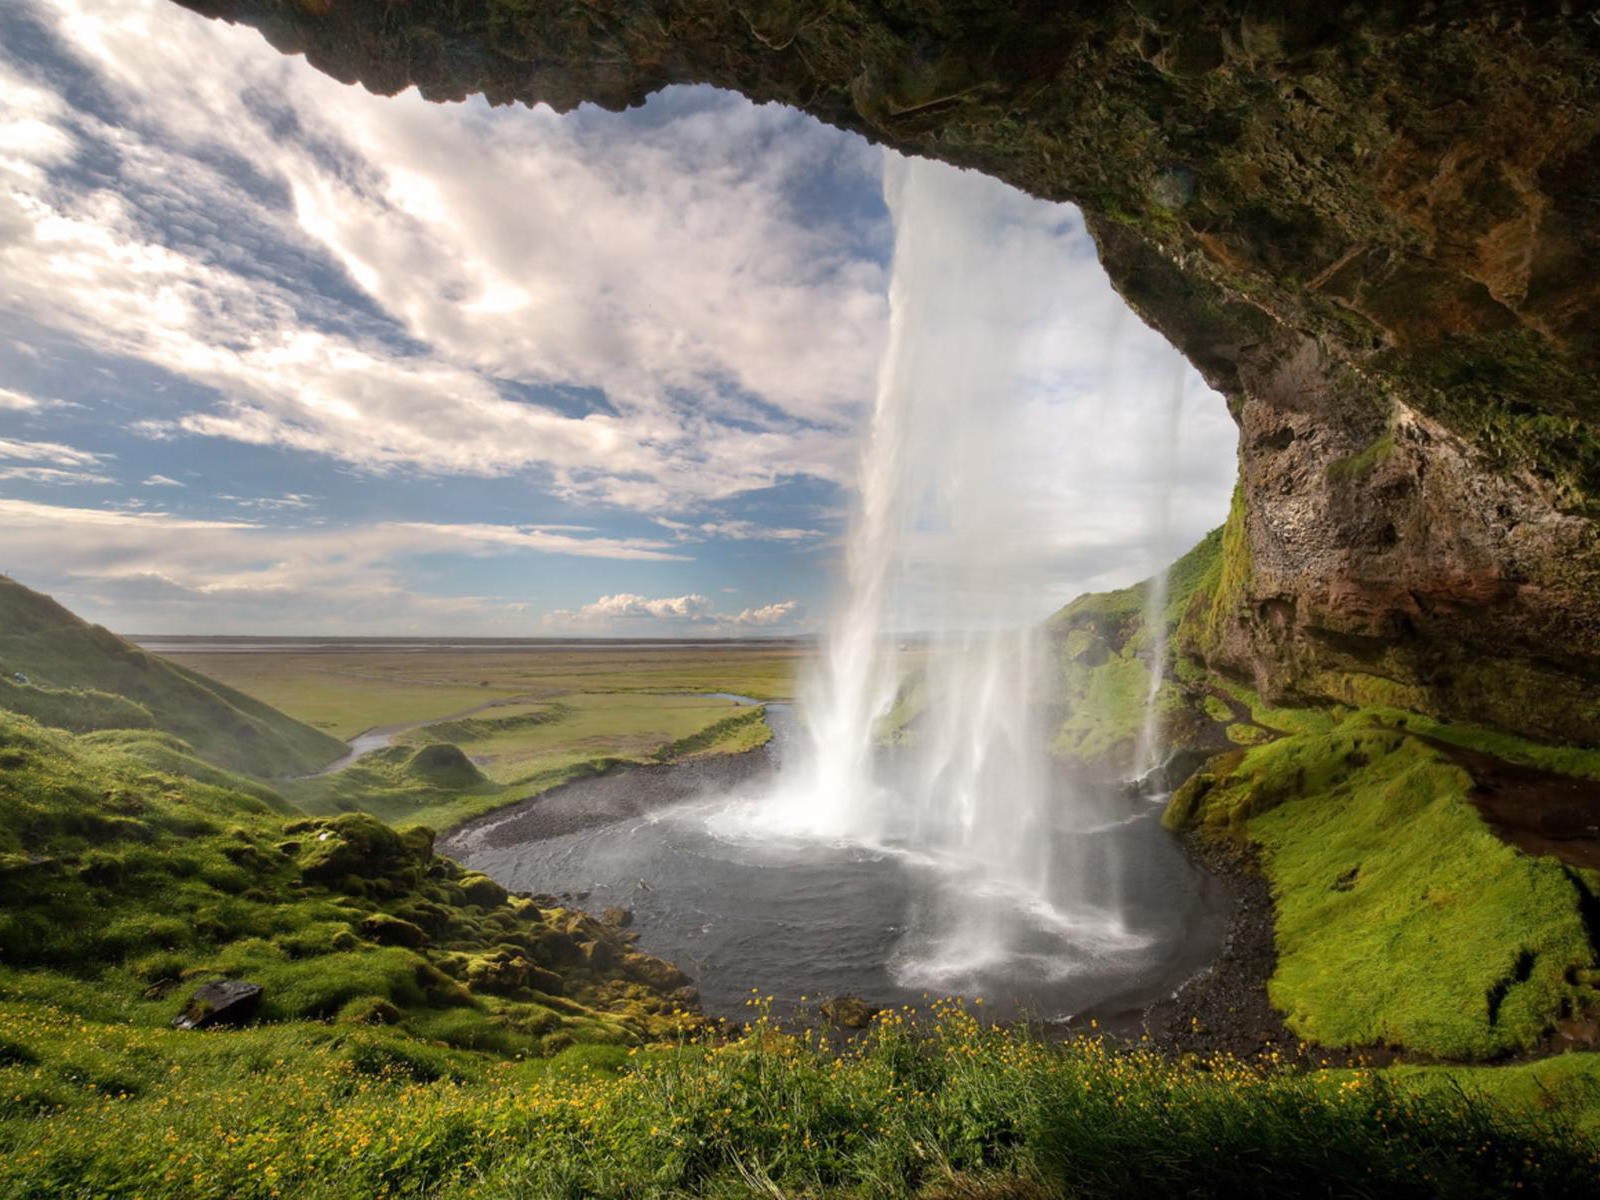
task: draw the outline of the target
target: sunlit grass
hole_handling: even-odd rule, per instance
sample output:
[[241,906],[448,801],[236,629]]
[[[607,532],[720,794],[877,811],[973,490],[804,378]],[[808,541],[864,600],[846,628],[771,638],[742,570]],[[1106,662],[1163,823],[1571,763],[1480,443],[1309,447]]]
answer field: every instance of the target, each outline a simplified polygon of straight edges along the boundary
[[804,647],[751,643],[746,645],[671,648],[632,645],[598,649],[539,647],[509,651],[485,650],[399,652],[367,650],[315,653],[186,653],[168,650],[166,656],[235,687],[303,721],[344,738],[371,727],[445,718],[485,702],[520,696],[543,700],[571,693],[731,692],[766,700],[791,697],[795,671],[808,652]]
[[971,1010],[946,1002],[930,1021],[890,1012],[862,1039],[839,1050],[817,1032],[785,1033],[758,1016],[745,1035],[725,1044],[680,1043],[641,1050],[581,1046],[546,1060],[505,1060],[428,1045],[381,1030],[291,1025],[226,1034],[188,1035],[87,1020],[52,1007],[5,1008],[7,1035],[0,1052],[0,1188],[16,1199],[96,1194],[175,1198],[428,1196],[501,1198],[750,1196],[918,1196],[964,1179],[972,1196],[1010,1180],[1028,1180],[1045,1196],[1586,1195],[1598,1160],[1594,1144],[1574,1128],[1582,1111],[1514,1115],[1462,1088],[1399,1088],[1376,1072],[1304,1074],[1226,1059],[1177,1062],[1095,1040],[1052,1046],[1017,1029],[983,1026]]

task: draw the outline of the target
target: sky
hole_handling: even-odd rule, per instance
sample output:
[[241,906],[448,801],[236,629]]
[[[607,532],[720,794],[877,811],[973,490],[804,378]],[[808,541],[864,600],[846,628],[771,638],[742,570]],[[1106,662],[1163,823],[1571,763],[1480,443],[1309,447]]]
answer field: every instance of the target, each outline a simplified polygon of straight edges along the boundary
[[[373,97],[275,52],[252,31],[202,19],[164,0],[10,0],[0,8],[0,570],[118,632],[530,636],[767,636],[814,632],[834,608],[856,479],[886,337],[895,228],[883,197],[884,151],[793,111],[706,88],[671,88],[626,114]],[[1048,415],[1049,450],[1016,465],[1053,500],[1039,519],[1041,617],[1081,592],[1130,583],[1222,521],[1234,475],[1235,430],[1221,402],[1111,291],[1077,212],[974,177],[965,214],[992,235],[991,278],[949,282],[972,295],[1003,294],[1029,328],[1028,404]],[[1164,436],[1175,386],[1182,386],[1181,435],[1174,451]]]

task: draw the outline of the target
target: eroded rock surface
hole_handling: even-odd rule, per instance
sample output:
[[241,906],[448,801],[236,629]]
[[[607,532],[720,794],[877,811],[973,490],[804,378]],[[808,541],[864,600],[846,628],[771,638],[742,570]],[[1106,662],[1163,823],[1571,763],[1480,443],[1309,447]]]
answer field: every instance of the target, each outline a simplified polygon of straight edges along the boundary
[[1600,741],[1600,437],[1600,319],[1600,28],[1588,5],[1239,3],[1078,5],[980,0],[748,4],[717,0],[458,0],[369,5],[336,0],[181,0],[195,10],[256,25],[273,44],[342,79],[390,94],[414,83],[430,98],[627,106],[670,82],[707,82],[794,106],[896,148],[983,170],[1037,195],[1081,205],[1115,286],[1222,390],[1241,426],[1242,496],[1230,544],[1229,588],[1191,645],[1215,667],[1249,677],[1269,695],[1389,700],[1550,737]]

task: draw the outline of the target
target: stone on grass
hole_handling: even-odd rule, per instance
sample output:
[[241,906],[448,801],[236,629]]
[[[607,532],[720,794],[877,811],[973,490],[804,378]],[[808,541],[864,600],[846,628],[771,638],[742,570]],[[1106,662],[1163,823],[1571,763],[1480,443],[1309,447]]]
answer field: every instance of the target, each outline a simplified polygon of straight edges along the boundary
[[190,1030],[226,1026],[242,1026],[252,1020],[260,1009],[264,989],[259,985],[238,980],[223,980],[206,984],[197,989],[183,1010],[172,1022],[174,1028]]

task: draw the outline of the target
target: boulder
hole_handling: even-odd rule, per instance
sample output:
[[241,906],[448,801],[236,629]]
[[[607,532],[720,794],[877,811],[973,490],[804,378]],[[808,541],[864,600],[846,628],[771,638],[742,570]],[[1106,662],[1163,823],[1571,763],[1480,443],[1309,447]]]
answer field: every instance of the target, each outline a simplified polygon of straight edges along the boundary
[[692,985],[691,979],[675,965],[653,956],[632,951],[626,951],[622,961],[623,972],[629,978],[663,994],[669,994]]
[[414,949],[424,946],[430,939],[424,930],[412,922],[382,913],[374,913],[361,921],[358,927],[362,937],[382,945],[397,946]]
[[833,998],[823,1002],[820,1007],[822,1015],[836,1025],[842,1028],[857,1030],[866,1028],[880,1010],[867,1004],[861,997],[850,995]]
[[601,918],[602,923],[616,929],[624,929],[631,925],[634,918],[632,910],[624,907],[616,906],[611,906],[604,909]]
[[260,985],[238,980],[223,980],[206,984],[197,989],[181,1013],[171,1022],[174,1028],[191,1030],[225,1026],[241,1026],[250,1022],[259,1011],[264,993]]
[[507,890],[488,876],[478,873],[468,873],[457,882],[467,903],[486,908],[494,908],[505,903],[509,897]]

